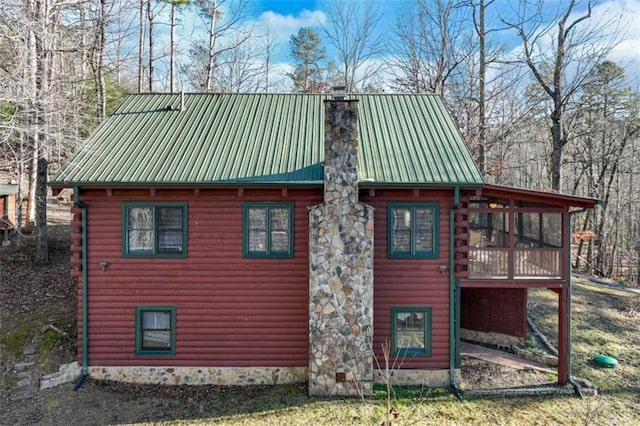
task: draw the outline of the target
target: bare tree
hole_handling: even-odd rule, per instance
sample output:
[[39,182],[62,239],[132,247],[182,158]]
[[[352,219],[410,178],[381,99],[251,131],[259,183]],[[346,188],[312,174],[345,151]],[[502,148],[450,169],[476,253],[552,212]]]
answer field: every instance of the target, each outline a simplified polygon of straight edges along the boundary
[[[593,69],[583,84],[580,98],[574,108],[574,121],[575,143],[568,156],[577,171],[573,186],[575,192],[601,199],[603,203],[600,209],[588,212],[582,232],[592,229],[595,233],[594,238],[587,240],[581,240],[577,253],[582,256],[583,243],[588,242],[586,259],[599,275],[612,276],[614,267],[614,261],[618,256],[618,251],[625,246],[621,238],[627,221],[613,219],[610,211],[620,212],[622,206],[628,203],[628,193],[618,188],[622,171],[635,161],[632,148],[640,133],[640,125],[638,125],[637,96],[630,88],[625,86],[625,74],[623,69],[611,61],[605,61]],[[598,249],[594,253],[594,246]]]
[[[248,16],[248,0],[242,0],[235,2],[224,0],[197,0],[193,3],[198,7],[200,17],[207,28],[206,61],[204,81],[200,85],[204,91],[211,91],[216,63],[220,55],[239,46],[251,37],[251,28],[242,27],[243,20]],[[192,55],[192,59],[202,58],[202,42],[196,41],[193,49],[200,51]]]
[[[30,163],[30,180],[28,222],[36,224],[37,240],[37,262],[48,262],[47,201],[49,172],[67,159],[72,148],[82,136],[86,136],[97,122],[95,110],[104,112],[106,68],[102,60],[105,47],[104,31],[108,16],[106,0],[95,0],[90,3],[83,0],[7,0],[0,8],[0,58],[0,85],[3,89],[2,109],[11,112],[10,117],[0,113],[1,162],[13,164],[13,173],[20,185],[20,199],[22,195],[24,167]],[[21,201],[16,208],[21,211]]]
[[450,80],[456,77],[456,73],[460,73],[464,62],[470,60],[475,49],[471,41],[470,33],[465,25],[469,19],[467,6],[463,3],[453,0],[417,0],[411,13],[403,13],[397,18],[394,40],[395,66],[400,75],[396,75],[395,85],[398,89],[415,93],[444,93]]
[[107,0],[99,0],[99,6],[95,34],[95,41],[93,51],[93,59],[91,63],[95,80],[95,84],[97,91],[97,107],[96,114],[99,121],[104,120],[106,113],[106,85],[104,73],[104,54],[106,45],[107,7]]
[[145,17],[146,3],[151,0],[139,0],[139,30],[138,53],[138,92],[142,92],[143,90],[145,72],[144,69],[145,46],[146,34],[146,21]]
[[474,23],[474,27],[478,36],[479,48],[479,68],[478,91],[478,107],[479,131],[478,164],[481,172],[484,176],[486,169],[486,156],[485,152],[486,138],[486,116],[485,109],[486,87],[486,69],[487,65],[486,52],[486,38],[487,32],[485,20],[486,7],[491,4],[493,0],[489,1],[487,5],[484,0],[479,0],[477,7],[472,0]]
[[148,88],[149,92],[153,92],[154,74],[154,21],[156,14],[153,8],[151,0],[148,0],[146,4],[146,16],[148,24],[148,32],[147,36],[148,44]]
[[262,47],[258,48],[263,52],[262,57],[263,71],[264,79],[261,88],[262,91],[267,92],[277,91],[281,84],[281,80],[277,78],[272,67],[273,63],[273,59],[280,47],[279,43],[274,35],[275,29],[270,22],[263,22],[261,29],[263,34],[258,36],[258,38],[262,43]]
[[324,27],[324,31],[328,41],[337,52],[341,79],[347,91],[352,92],[361,91],[375,82],[375,78],[380,76],[380,72],[385,65],[379,58],[385,51],[383,32],[379,30],[383,16],[381,10],[372,2],[348,2],[333,0],[326,3],[326,9],[328,21]]
[[522,61],[529,69],[534,79],[551,102],[551,112],[549,116],[551,123],[550,133],[552,146],[550,174],[551,188],[557,191],[561,190],[562,183],[561,178],[564,146],[569,142],[569,131],[566,127],[565,116],[565,109],[593,67],[604,59],[615,43],[615,38],[606,32],[611,29],[612,22],[598,23],[590,27],[585,27],[586,21],[592,17],[592,1],[588,0],[582,13],[575,14],[584,3],[579,0],[573,0],[563,3],[564,7],[551,19],[543,14],[543,1],[521,0],[517,16],[513,18],[502,17],[502,21],[517,33],[522,42]]
[[175,83],[174,83],[176,71],[176,44],[175,40],[176,20],[177,7],[190,5],[190,0],[160,0],[163,2],[170,4],[171,8],[170,13],[170,52],[169,75],[169,92],[175,92]]
[[137,58],[135,51],[140,49],[139,43],[135,41],[138,30],[139,20],[137,14],[130,11],[138,6],[140,0],[113,0],[109,2],[105,39],[104,64],[108,72],[113,76],[113,80],[116,85],[130,87],[130,90],[135,90],[135,82],[137,78],[137,69],[138,65],[134,62]]

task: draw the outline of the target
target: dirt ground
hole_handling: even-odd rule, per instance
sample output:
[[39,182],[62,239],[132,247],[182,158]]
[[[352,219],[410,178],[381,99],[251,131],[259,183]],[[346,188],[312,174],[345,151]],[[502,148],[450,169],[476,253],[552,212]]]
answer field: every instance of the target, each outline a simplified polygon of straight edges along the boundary
[[[40,374],[57,371],[58,366],[75,360],[76,348],[75,334],[76,306],[75,282],[69,276],[70,242],[69,236],[70,206],[68,202],[52,199],[49,212],[50,249],[51,263],[45,266],[34,265],[33,258],[35,247],[34,235],[25,235],[25,248],[7,247],[0,249],[0,325],[2,341],[2,355],[0,359],[0,423],[6,425],[46,424],[51,425],[87,425],[145,423],[174,419],[210,418],[225,414],[256,410],[254,404],[278,404],[284,407],[290,404],[306,404],[310,402],[303,385],[271,387],[166,386],[138,385],[98,382],[89,379],[75,392],[73,382],[42,391],[37,388]],[[554,378],[545,373],[531,370],[516,370],[468,358],[462,358],[463,389],[481,389],[546,384],[552,383]]]

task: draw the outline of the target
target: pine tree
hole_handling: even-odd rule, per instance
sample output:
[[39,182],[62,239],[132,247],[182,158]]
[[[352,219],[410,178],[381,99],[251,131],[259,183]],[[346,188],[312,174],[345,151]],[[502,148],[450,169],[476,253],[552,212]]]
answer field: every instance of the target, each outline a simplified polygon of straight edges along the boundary
[[328,87],[323,77],[324,69],[320,63],[327,58],[326,51],[319,36],[309,27],[305,27],[300,29],[296,35],[292,35],[290,39],[291,54],[294,60],[295,68],[293,72],[289,74],[294,84],[295,91],[302,93],[319,93],[327,91]]

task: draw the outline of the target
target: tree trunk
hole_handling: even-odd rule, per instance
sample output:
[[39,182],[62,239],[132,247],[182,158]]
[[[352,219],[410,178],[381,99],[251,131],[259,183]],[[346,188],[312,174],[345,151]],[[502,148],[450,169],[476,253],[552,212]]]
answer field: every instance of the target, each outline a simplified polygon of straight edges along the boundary
[[551,131],[552,137],[551,173],[551,187],[556,192],[560,192],[561,188],[561,173],[562,157],[564,144],[562,138],[562,130],[561,115],[556,115],[555,112],[552,116],[552,127]]
[[175,17],[176,9],[176,3],[171,3],[171,9],[170,18],[171,22],[170,25],[170,71],[169,75],[170,81],[170,92],[173,93],[175,88],[174,89],[175,67],[175,33],[176,21]]
[[106,22],[106,0],[100,0],[101,6],[96,31],[95,52],[94,69],[94,75],[97,94],[97,102],[96,115],[99,121],[101,121],[105,118],[106,112],[106,85],[104,75],[104,58],[105,44]]
[[49,262],[48,241],[47,214],[47,188],[48,160],[42,155],[37,162],[37,172],[36,209],[37,213],[36,217],[37,229],[37,240],[36,263],[45,264]]
[[153,34],[153,21],[154,17],[151,2],[151,0],[147,0],[147,16],[149,24],[149,30],[148,39],[149,43],[148,48],[149,53],[148,64],[149,71],[148,78],[148,86],[149,92],[153,93],[153,77],[154,79],[153,52],[154,43]]
[[217,2],[213,0],[211,7],[210,14],[211,12],[211,21],[209,31],[209,55],[207,67],[205,86],[204,88],[206,92],[210,92],[212,88],[213,71],[215,64],[215,53],[216,35],[217,13]]
[[[31,134],[30,138],[32,146],[32,153],[31,162],[29,170],[28,192],[27,205],[27,223],[30,225],[36,225],[36,196],[37,174],[38,150],[38,146],[35,135]],[[31,126],[35,126],[35,118],[31,125]]]
[[19,138],[19,146],[18,169],[18,187],[16,211],[16,246],[19,247],[22,245],[22,231],[24,220],[24,214],[23,207],[24,201],[23,197],[24,191],[24,158],[25,154],[24,145],[24,133],[21,131]]
[[479,28],[478,32],[479,40],[479,80],[478,84],[479,98],[479,134],[478,157],[478,164],[481,174],[484,176],[486,172],[486,155],[485,151],[486,129],[485,104],[485,91],[486,69],[486,48],[485,15],[485,5],[484,0],[480,0],[479,9]]
[[49,20],[50,9],[49,0],[37,2],[37,22],[40,30],[36,35],[36,58],[37,62],[35,103],[36,107],[35,140],[37,149],[36,176],[35,207],[36,215],[37,239],[36,262],[43,264],[48,262],[47,212],[48,150],[48,134],[49,122],[48,112],[49,90],[52,77],[51,73],[52,50],[51,46],[54,46],[55,32],[51,29],[56,27]]
[[144,63],[145,41],[145,8],[146,0],[140,0],[139,7],[139,29],[138,70],[138,91],[139,93],[143,92],[144,80]]

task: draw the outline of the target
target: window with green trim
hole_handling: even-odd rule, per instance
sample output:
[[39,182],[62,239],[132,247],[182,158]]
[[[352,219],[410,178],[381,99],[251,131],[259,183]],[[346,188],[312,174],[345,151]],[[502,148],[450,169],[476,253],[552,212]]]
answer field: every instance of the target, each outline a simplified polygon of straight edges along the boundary
[[251,258],[288,258],[293,257],[293,227],[294,209],[292,203],[245,203],[243,207],[243,256]]
[[437,258],[439,251],[438,225],[439,211],[438,203],[389,203],[388,208],[388,257],[393,258]]
[[432,314],[431,307],[392,307],[391,330],[392,356],[403,356],[430,357],[432,348],[431,335]]
[[187,257],[187,203],[124,203],[123,208],[123,255],[129,257]]
[[135,355],[175,355],[176,349],[176,309],[172,306],[138,306],[135,312]]

